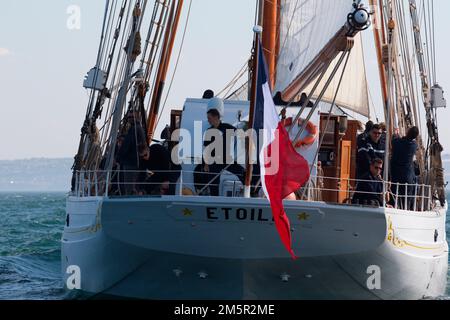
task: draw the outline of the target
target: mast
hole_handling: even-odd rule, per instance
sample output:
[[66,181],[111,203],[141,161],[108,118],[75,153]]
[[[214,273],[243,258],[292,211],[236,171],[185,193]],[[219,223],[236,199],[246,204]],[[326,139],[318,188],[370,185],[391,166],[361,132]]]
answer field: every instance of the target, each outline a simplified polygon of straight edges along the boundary
[[[257,93],[257,86],[259,63],[259,50],[263,50],[260,46],[260,36],[262,31],[263,31],[260,25],[256,25],[253,30],[255,34],[254,41],[252,61],[251,83],[250,94],[249,123],[248,121],[248,132],[252,132],[253,127],[254,123],[254,113],[256,105]],[[253,166],[252,162],[253,156],[252,152],[253,150],[253,135],[247,139],[246,148],[246,166],[244,196],[246,198],[251,198],[251,183],[253,175]],[[264,0],[260,0],[258,11],[258,23],[262,24],[263,15],[264,7],[262,1],[268,2]]]
[[267,63],[269,75],[269,84],[272,89],[274,88],[276,77],[276,64],[278,55],[279,43],[279,12],[280,0],[264,0],[263,9],[263,18],[262,25],[263,29],[262,36],[262,50],[264,50],[264,53]]
[[[248,132],[252,132],[254,120],[254,113],[256,104],[257,94],[257,85],[259,61],[259,50],[261,50],[260,45],[260,34],[261,30],[259,26],[254,27],[255,35],[255,39],[252,68],[252,76],[251,93],[250,104],[249,117]],[[248,138],[247,148],[246,153],[246,167],[245,186],[244,195],[246,198],[250,198],[251,184],[253,173],[253,166],[252,162],[253,156],[253,145],[254,147],[253,136]]]
[[[394,49],[393,41],[394,37],[395,23],[392,19],[392,8],[388,11],[389,19],[389,33],[386,46],[387,56],[386,69],[387,67],[387,82],[388,94],[386,102],[386,111],[385,115],[386,121],[386,138],[385,145],[384,172],[383,180],[386,182],[389,181],[389,171],[390,155],[391,137],[393,132],[392,128],[393,116],[393,94],[392,90],[394,82],[393,67],[393,55]],[[386,201],[386,197],[387,187],[385,183],[383,185],[383,200]]]
[[[381,7],[378,0],[370,0],[371,7],[375,9],[379,8],[380,11],[376,10],[373,15],[373,30],[377,56],[379,73],[380,81],[385,112],[386,115],[388,111],[387,108],[388,93],[387,78],[386,72],[384,67],[383,56],[383,48],[385,29],[384,20],[382,17]],[[381,19],[380,23],[378,23],[378,14],[380,15]],[[381,28],[382,33],[383,34],[379,33]]]
[[154,132],[156,128],[156,122],[159,110],[162,95],[164,88],[171,57],[181,14],[184,0],[173,1],[169,16],[166,33],[164,39],[160,62],[152,95],[147,125],[147,135],[148,143],[150,143],[154,135]]

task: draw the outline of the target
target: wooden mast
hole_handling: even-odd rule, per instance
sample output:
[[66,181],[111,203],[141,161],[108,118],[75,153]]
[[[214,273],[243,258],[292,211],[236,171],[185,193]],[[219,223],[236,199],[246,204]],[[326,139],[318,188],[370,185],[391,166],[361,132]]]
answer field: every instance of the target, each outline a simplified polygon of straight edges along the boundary
[[156,120],[158,116],[161,99],[164,88],[172,52],[179,22],[181,15],[184,0],[173,1],[169,16],[166,33],[164,38],[160,62],[158,72],[156,77],[155,86],[153,90],[148,119],[147,124],[147,135],[148,143],[150,143],[154,135],[154,132],[156,128]]
[[[384,19],[382,16],[382,12],[377,11],[372,15],[373,19],[373,24],[374,36],[379,72],[381,86],[385,112],[386,115],[388,111],[387,108],[388,95],[387,78],[386,71],[384,66],[383,57],[383,45],[385,37],[385,30]],[[378,0],[370,0],[370,4],[374,9],[381,8],[378,10],[383,10],[379,5]],[[377,14],[380,14],[381,19],[379,24]],[[379,32],[381,28],[382,33]]]
[[263,28],[262,39],[262,47],[267,63],[270,80],[269,81],[270,86],[273,90],[275,84],[276,76],[276,65],[279,47],[278,43],[279,43],[279,1],[281,0],[264,0],[263,9],[263,19],[262,24]]
[[[258,23],[262,28],[262,37],[257,27],[255,27],[255,40],[253,52],[252,75],[252,79],[250,97],[250,103],[249,120],[248,129],[250,133],[253,128],[253,122],[255,117],[256,95],[256,89],[258,78],[259,59],[259,51],[262,50],[266,59],[269,73],[269,85],[272,90],[275,85],[277,60],[279,47],[279,34],[280,26],[279,24],[280,0],[260,0],[259,9]],[[251,136],[247,145],[247,152],[245,182],[245,197],[250,198],[251,183],[253,175],[253,167],[252,163],[253,157],[252,151],[254,146]],[[260,40],[262,46],[260,46]]]
[[[251,89],[250,106],[249,115],[248,132],[252,132],[254,119],[254,113],[256,104],[257,94],[257,83],[259,63],[259,50],[261,50],[260,45],[260,34],[257,30],[257,27],[255,27],[255,36],[252,62],[252,74]],[[253,166],[252,162],[253,158],[253,136],[245,138],[247,139],[246,146],[246,168],[245,185],[244,196],[249,199],[251,195],[251,184],[253,173]]]
[[[261,26],[264,21],[264,7],[267,0],[259,0],[258,13],[258,25],[253,28],[254,34],[255,32],[251,70],[251,75],[252,75],[250,91],[250,98],[249,119],[247,132],[252,132],[254,120],[254,114],[257,96],[257,86],[259,63],[259,50],[263,50],[260,46],[261,38]],[[251,197],[251,183],[253,175],[253,166],[252,162],[253,158],[253,148],[254,144],[252,136],[246,138],[246,163],[245,182],[244,197],[249,198]]]

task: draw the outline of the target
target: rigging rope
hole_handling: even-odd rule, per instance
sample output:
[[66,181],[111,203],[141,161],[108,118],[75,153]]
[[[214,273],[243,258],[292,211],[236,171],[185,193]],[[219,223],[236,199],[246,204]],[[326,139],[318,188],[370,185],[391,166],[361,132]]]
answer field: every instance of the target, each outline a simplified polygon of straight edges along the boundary
[[[99,69],[101,66],[102,57],[102,53],[104,49],[105,43],[105,32],[108,32],[107,27],[109,8],[110,1],[108,0],[107,0],[105,6],[105,10],[102,27],[99,46],[97,54],[96,66],[95,64],[96,71],[94,74],[94,85],[97,81],[97,78],[99,73]],[[91,90],[86,119],[90,118],[93,110],[94,103],[96,92],[96,90]]]
[[434,78],[437,83],[436,59],[437,59],[436,55],[436,51],[435,30],[435,15],[434,4],[434,0],[431,0],[432,4],[432,33],[433,51],[433,60]]
[[[119,91],[116,89],[120,87],[121,83],[120,79],[122,79],[125,70],[126,56],[123,50],[119,50],[116,60],[111,81],[110,91],[113,95],[108,102],[106,117],[105,121],[107,120],[105,129],[102,133],[103,150],[101,151],[105,152],[106,150],[107,144],[109,144],[109,138],[105,138],[110,136],[111,121],[115,111],[111,108],[113,104],[117,99]],[[130,11],[132,7],[131,3],[128,6],[128,0],[125,0],[122,7],[121,11],[124,15],[126,11],[125,26],[128,26],[129,21]],[[123,48],[125,45],[126,34],[130,33],[132,29],[126,29],[122,34],[120,41],[120,48]],[[115,57],[111,57],[111,67],[113,62],[114,58]],[[116,83],[117,78],[120,80]],[[127,5],[129,10],[126,10]]]
[[[293,12],[291,18],[290,17],[289,22],[285,38],[284,38],[282,46],[280,48],[277,59],[277,64],[279,63],[279,59],[281,55],[281,53],[285,50],[285,46],[292,26],[292,24],[294,20],[295,14],[297,10],[299,0],[296,0],[296,1]],[[280,36],[281,32],[280,31],[277,35],[276,40],[277,43],[280,39]],[[281,20],[282,19],[279,19],[280,21],[278,21],[281,27]]]
[[[106,36],[107,41],[105,45],[107,45],[102,49],[105,50],[105,47],[107,52],[110,52],[112,39],[111,34],[112,29],[112,25],[115,15],[116,15],[117,1],[113,1],[113,3],[108,20],[108,24]],[[104,70],[106,69],[107,59],[104,59],[104,65],[102,65],[102,70]],[[102,54],[103,56],[103,51]]]
[[[336,89],[332,103],[329,110],[327,120],[324,128],[320,138],[319,144],[315,153],[315,155],[311,163],[310,170],[310,181],[311,179],[311,175],[315,164],[317,159],[326,134],[327,134],[328,127],[331,120],[331,118],[332,112],[336,104],[336,100],[339,93],[339,91],[348,63],[350,56],[350,54],[351,50],[347,52],[347,54],[346,61],[345,61],[343,69],[337,86]],[[303,197],[304,199],[306,191],[310,188],[305,188],[303,192],[302,199]]]
[[[367,87],[368,91],[369,99],[370,103],[369,103],[370,105],[373,109],[375,117],[377,123],[379,123],[379,119],[377,110],[376,109],[375,104],[374,104],[372,96],[371,91],[369,87],[369,86]],[[369,119],[370,121],[370,116]]]
[[[119,50],[114,70],[114,75],[112,83],[113,84],[117,75],[117,71],[119,70],[119,80],[116,87],[111,88],[110,90],[115,92],[115,96],[109,100],[110,104],[107,108],[110,110],[110,114],[107,118],[109,120],[103,135],[102,140],[104,141],[103,146],[105,154],[106,156],[106,151],[112,151],[108,149],[108,145],[111,149],[115,149],[115,145],[111,146],[111,140],[113,133],[115,137],[115,135],[111,126],[113,121],[116,116],[116,112],[115,108],[110,108],[112,104],[116,105],[117,100],[119,97],[120,90],[116,90],[123,85],[121,79],[124,79],[126,82],[125,75],[125,70],[128,63],[128,52],[125,52],[125,50]],[[124,15],[126,9],[125,29],[122,33],[120,44],[120,48],[124,48],[128,39],[127,35],[131,35],[132,32],[136,24],[133,19],[130,24],[131,9],[136,7],[136,3],[138,3],[141,1],[137,0],[134,5],[130,2],[128,6],[128,10],[126,10],[127,2],[125,2],[125,6],[123,8]],[[117,117],[122,116],[117,114]]]
[[238,72],[232,79],[216,96],[221,96],[228,88],[228,92],[224,95],[225,97],[229,95],[227,94],[232,90],[234,86],[243,76],[248,70],[248,60],[246,60],[245,64],[242,66]]
[[[343,61],[346,56],[346,54],[350,52],[349,50],[343,52],[332,72],[327,80],[320,93],[314,105],[306,118],[299,131],[298,131],[294,141],[297,140],[306,128],[307,123],[311,118],[315,110],[318,106],[320,101],[321,101],[323,96],[328,88],[332,80],[333,80]],[[294,122],[298,121],[299,115],[301,115],[299,111],[299,113]],[[305,103],[305,107],[307,105],[309,101]]]

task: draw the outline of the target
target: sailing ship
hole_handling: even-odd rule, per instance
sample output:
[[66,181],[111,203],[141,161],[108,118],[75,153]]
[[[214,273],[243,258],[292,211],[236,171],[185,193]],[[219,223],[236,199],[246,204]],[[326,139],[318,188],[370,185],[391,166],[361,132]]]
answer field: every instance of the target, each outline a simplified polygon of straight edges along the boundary
[[[257,1],[257,19],[253,47],[249,61],[227,90],[245,76],[243,85],[224,98],[224,122],[250,127],[254,109],[259,50],[263,50],[267,62],[270,86],[281,118],[292,118],[290,134],[294,142],[317,129],[310,144],[298,149],[311,167],[311,176],[296,198],[283,201],[290,222],[293,248],[299,259],[293,260],[283,247],[275,227],[269,200],[262,195],[248,194],[248,185],[243,185],[233,174],[222,172],[218,197],[197,190],[194,181],[195,161],[183,161],[179,168],[174,193],[163,195],[123,195],[116,186],[122,182],[115,160],[119,138],[128,130],[131,113],[147,133],[147,143],[157,143],[155,134],[162,108],[167,76],[181,15],[189,8],[182,0],[118,0],[106,2],[97,62],[85,78],[84,85],[91,93],[73,170],[72,191],[68,197],[61,255],[64,284],[71,280],[71,265],[81,269],[79,289],[93,295],[101,294],[140,299],[410,299],[435,298],[445,293],[448,267],[448,248],[445,229],[447,207],[437,123],[437,110],[446,105],[442,89],[436,82],[431,21],[420,23],[430,10],[426,1],[406,0],[370,0],[370,8],[356,0],[283,0]],[[394,192],[387,166],[384,171],[382,205],[353,205],[350,200],[358,183],[355,174],[359,119],[371,119],[368,88],[376,84],[367,82],[361,34],[373,28],[386,127],[386,165],[389,164],[391,136],[396,131],[403,134],[413,125],[422,129],[416,157],[420,172],[407,206],[408,196]],[[182,110],[172,110],[169,131],[185,130],[195,136],[199,120],[201,134],[208,128],[205,117],[209,99],[187,98]],[[183,160],[202,159],[202,148],[192,146]],[[302,125],[295,125],[301,117]]]

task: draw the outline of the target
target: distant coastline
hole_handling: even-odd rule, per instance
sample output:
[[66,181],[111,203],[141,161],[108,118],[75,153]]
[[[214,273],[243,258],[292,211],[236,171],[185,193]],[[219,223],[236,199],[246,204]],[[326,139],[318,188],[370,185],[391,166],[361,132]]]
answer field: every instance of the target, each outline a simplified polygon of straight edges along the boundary
[[[70,188],[71,170],[73,162],[73,158],[32,158],[30,159],[8,160],[0,160],[0,192],[68,192]],[[445,173],[445,180],[450,182],[450,154],[445,154],[443,158]],[[446,188],[450,191],[450,185]]]

